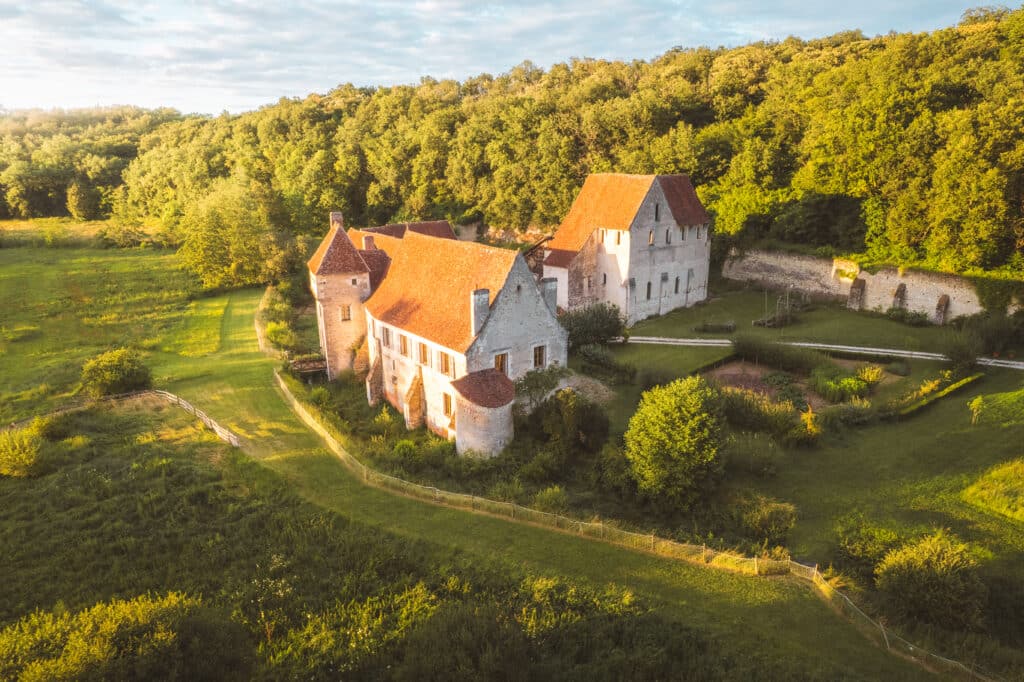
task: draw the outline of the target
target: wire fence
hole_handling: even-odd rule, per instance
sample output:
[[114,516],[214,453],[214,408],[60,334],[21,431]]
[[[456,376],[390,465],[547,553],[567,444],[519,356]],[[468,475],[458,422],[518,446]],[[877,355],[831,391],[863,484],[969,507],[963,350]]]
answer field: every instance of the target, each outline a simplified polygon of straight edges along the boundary
[[988,682],[999,679],[978,669],[932,653],[897,636],[862,611],[845,595],[829,584],[818,568],[790,560],[755,557],[662,538],[654,534],[645,534],[624,530],[603,522],[588,522],[511,503],[419,484],[386,474],[369,467],[346,450],[338,440],[293,394],[276,370],[275,379],[287,402],[295,414],[324,441],[341,461],[367,484],[411,497],[465,510],[508,518],[519,522],[542,526],[628,548],[718,569],[758,576],[793,576],[805,581],[843,616],[873,641],[889,650],[914,660],[931,670]]

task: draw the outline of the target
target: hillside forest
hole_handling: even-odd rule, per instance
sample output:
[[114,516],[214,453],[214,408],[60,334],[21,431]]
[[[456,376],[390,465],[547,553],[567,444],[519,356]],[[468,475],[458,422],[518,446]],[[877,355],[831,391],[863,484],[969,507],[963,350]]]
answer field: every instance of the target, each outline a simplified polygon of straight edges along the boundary
[[327,211],[342,210],[350,226],[435,217],[505,229],[550,231],[561,220],[589,172],[688,173],[715,219],[718,247],[769,242],[798,244],[824,254],[843,253],[866,263],[886,262],[963,273],[1024,271],[1024,98],[1024,9],[984,8],[966,12],[958,25],[929,33],[867,37],[855,30],[820,39],[757,43],[731,49],[675,48],[649,61],[571,60],[542,70],[527,61],[498,76],[483,74],[460,81],[425,78],[417,85],[371,88],[348,85],[238,115],[202,116],[130,108],[7,112],[0,116],[0,219],[68,215],[78,219],[113,218],[106,238],[121,245],[150,240],[175,247],[207,287],[234,286],[276,279],[296,267],[324,230]]

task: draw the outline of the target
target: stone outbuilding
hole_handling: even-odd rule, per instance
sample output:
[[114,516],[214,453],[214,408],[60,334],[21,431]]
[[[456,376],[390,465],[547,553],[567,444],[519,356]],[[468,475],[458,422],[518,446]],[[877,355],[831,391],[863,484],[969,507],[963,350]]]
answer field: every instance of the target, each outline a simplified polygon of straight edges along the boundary
[[710,218],[700,201],[688,177],[684,175],[650,175],[594,174],[588,177],[565,219],[547,245],[542,274],[558,281],[558,307],[572,309],[603,301],[617,305],[631,325],[640,320],[706,300],[710,260]]
[[[515,380],[530,370],[567,362],[567,334],[556,318],[557,283],[553,280],[537,281],[519,252],[449,238],[442,227],[393,229],[373,228],[344,232],[335,228],[333,217],[331,231],[310,263],[324,355],[329,358],[328,367],[341,367],[343,357],[352,357],[353,349],[362,344],[367,369],[367,398],[371,405],[386,399],[403,415],[408,429],[423,425],[440,435],[455,440],[458,452],[498,453],[513,437],[512,407]],[[357,298],[362,322],[333,314],[347,304],[354,315]],[[343,354],[330,345],[334,343],[347,343]],[[350,329],[331,330],[344,322],[353,322]]]

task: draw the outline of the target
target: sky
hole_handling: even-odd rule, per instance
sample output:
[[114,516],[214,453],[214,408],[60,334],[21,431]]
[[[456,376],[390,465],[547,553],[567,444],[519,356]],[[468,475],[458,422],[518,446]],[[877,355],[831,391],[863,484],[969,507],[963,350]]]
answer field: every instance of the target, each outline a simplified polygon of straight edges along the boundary
[[924,31],[956,24],[965,9],[986,3],[951,0],[869,0],[835,3],[824,0],[643,0],[585,0],[498,2],[483,0],[295,0],[288,2],[217,0],[162,2],[150,0],[0,0],[0,108],[64,108],[124,104],[148,107],[170,106],[186,113],[241,112],[276,102],[281,97],[301,97],[349,82],[358,86],[415,83],[425,76],[461,79],[482,73],[501,74],[527,59],[542,68],[577,57],[612,59],[650,59],[673,47],[734,46],[761,40],[782,40],[792,35],[810,39],[858,28],[869,36],[891,32]]

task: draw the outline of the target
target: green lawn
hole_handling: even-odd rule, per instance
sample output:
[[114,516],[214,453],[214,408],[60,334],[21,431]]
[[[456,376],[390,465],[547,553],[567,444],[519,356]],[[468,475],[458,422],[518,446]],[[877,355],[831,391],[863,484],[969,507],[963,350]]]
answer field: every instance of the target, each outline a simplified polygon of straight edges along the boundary
[[[180,320],[190,302],[160,286],[146,287],[145,280],[154,277],[174,277],[173,256],[142,252],[18,250],[0,252],[3,293],[13,321],[39,324],[45,333],[31,340],[8,342],[3,357],[4,394],[11,395],[6,372],[13,371],[18,383],[13,388],[37,385],[50,373],[52,385],[66,391],[75,381],[75,364],[106,344],[127,340],[155,338],[149,358],[158,385],[191,400],[246,439],[246,451],[282,477],[306,499],[351,518],[409,538],[419,538],[485,558],[505,560],[533,572],[563,575],[598,588],[609,585],[632,590],[659,603],[663,614],[708,632],[731,656],[764,655],[787,666],[792,677],[903,679],[925,676],[921,670],[874,647],[803,586],[790,580],[760,579],[709,570],[498,519],[432,506],[362,486],[292,414],[275,390],[272,377],[274,362],[259,354],[252,322],[261,291],[236,292],[227,297],[216,351],[191,357],[165,350],[178,347],[171,340],[179,334],[203,340],[200,345],[209,349],[215,323],[211,316],[201,329]],[[83,274],[105,266],[107,275],[92,280],[93,286],[118,289],[105,294],[115,301],[134,301],[96,331],[70,306],[57,308],[58,322],[43,314],[67,288],[66,281],[76,281],[83,297],[93,297]],[[61,398],[52,390],[35,399],[19,399],[4,418],[46,411]],[[38,357],[48,359],[48,364],[26,367]],[[32,295],[19,297],[12,292],[29,289]],[[168,292],[162,308],[160,292]]]
[[737,333],[752,334],[774,340],[791,341],[815,341],[827,343],[941,352],[950,331],[936,326],[914,327],[892,321],[879,314],[851,311],[840,303],[817,304],[813,310],[800,314],[799,321],[793,325],[776,329],[752,326],[751,321],[765,317],[766,301],[769,314],[774,313],[778,294],[751,289],[723,289],[714,292],[706,304],[677,310],[660,317],[639,322],[631,330],[632,335],[641,336],[726,338],[732,334],[695,332],[693,328],[702,323],[716,323],[735,322]]

